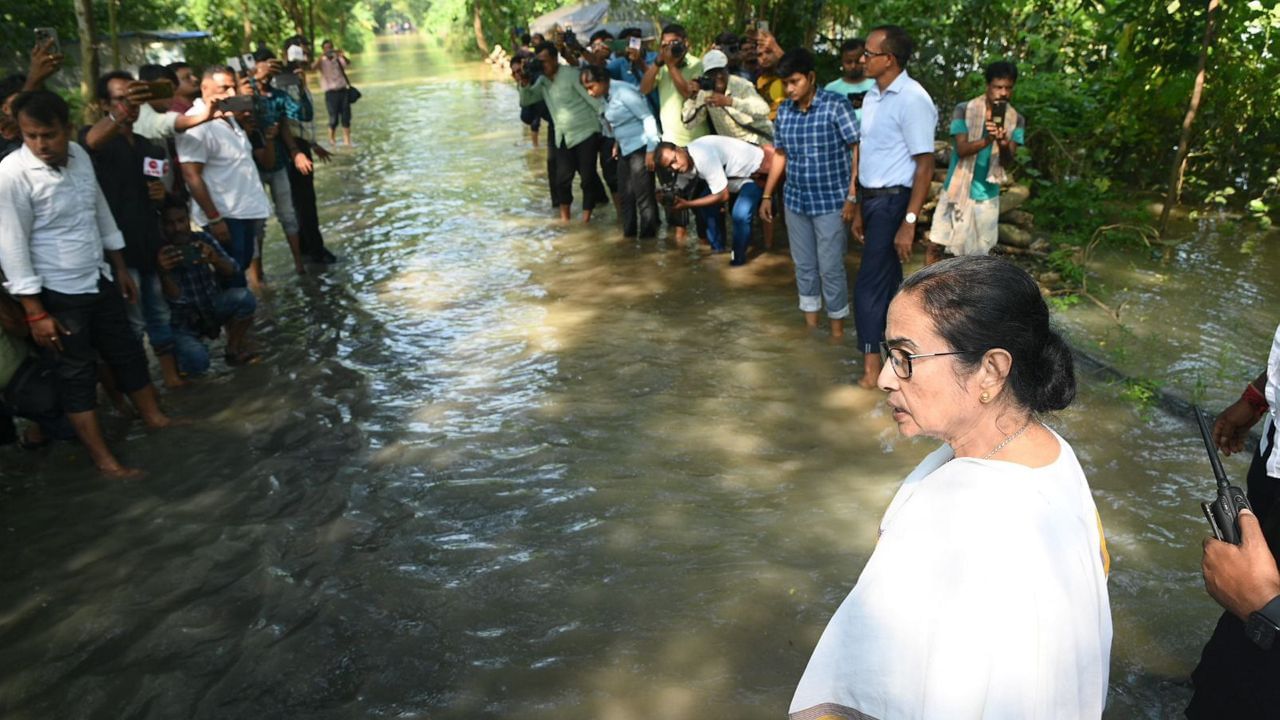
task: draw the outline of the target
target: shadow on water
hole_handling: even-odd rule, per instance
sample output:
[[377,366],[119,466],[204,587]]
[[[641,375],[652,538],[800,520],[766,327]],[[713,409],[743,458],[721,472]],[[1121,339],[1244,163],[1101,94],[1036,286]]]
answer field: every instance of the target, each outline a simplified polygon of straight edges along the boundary
[[[345,151],[317,177],[327,238],[346,261],[320,277],[290,278],[278,228],[269,235],[268,268],[278,272],[259,327],[269,360],[167,398],[196,424],[150,436],[114,420],[114,441],[152,474],[135,485],[106,484],[85,470],[83,454],[64,446],[34,456],[6,449],[1,472],[0,714],[7,718],[407,718],[506,717],[607,718],[779,717],[828,617],[850,589],[873,546],[879,518],[901,478],[933,445],[899,440],[877,396],[850,387],[857,365],[851,341],[836,347],[800,328],[785,250],[758,257],[742,270],[663,240],[636,243],[618,237],[607,208],[592,229],[549,223],[542,154],[522,148],[513,89],[480,71],[442,68],[433,52],[406,39],[360,61],[355,152]],[[1086,382],[1080,404],[1053,421],[1076,447],[1090,475],[1116,563],[1110,584],[1117,627],[1109,717],[1168,717],[1186,702],[1183,682],[1216,615],[1198,585],[1199,497],[1210,489],[1195,442],[1181,421],[1157,413],[1142,419],[1106,387]]]

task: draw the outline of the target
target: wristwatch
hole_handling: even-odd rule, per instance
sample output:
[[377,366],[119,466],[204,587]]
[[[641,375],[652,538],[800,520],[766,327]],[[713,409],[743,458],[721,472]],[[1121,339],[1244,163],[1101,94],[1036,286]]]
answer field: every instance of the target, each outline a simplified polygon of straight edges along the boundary
[[912,212],[908,212],[905,217],[905,222],[909,224],[915,224],[918,218],[916,214]]
[[1249,616],[1245,629],[1246,634],[1253,643],[1263,650],[1270,650],[1280,630],[1280,596],[1277,596],[1260,609]]

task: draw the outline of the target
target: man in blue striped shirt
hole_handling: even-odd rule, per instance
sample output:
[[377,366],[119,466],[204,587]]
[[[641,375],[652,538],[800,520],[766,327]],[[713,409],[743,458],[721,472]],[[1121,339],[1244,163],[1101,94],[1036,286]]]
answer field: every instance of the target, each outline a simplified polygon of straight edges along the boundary
[[775,154],[765,187],[759,215],[767,222],[772,220],[771,195],[786,170],[783,202],[801,309],[810,328],[818,327],[818,313],[825,301],[832,338],[842,338],[844,319],[850,312],[844,257],[847,247],[847,227],[854,218],[856,203],[856,156],[860,136],[852,106],[845,97],[817,88],[813,55],[802,47],[786,53],[777,65],[776,74],[783,79],[788,99],[779,106],[774,132]]

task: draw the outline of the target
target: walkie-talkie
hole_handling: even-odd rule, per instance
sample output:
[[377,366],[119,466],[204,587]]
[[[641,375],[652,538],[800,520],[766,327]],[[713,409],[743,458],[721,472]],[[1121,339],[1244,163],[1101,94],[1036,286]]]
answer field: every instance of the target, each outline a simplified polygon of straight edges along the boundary
[[1218,493],[1216,500],[1201,503],[1201,507],[1217,539],[1237,545],[1242,541],[1238,521],[1239,512],[1244,509],[1251,509],[1245,493],[1239,488],[1230,484],[1219,457],[1217,449],[1212,440],[1210,429],[1199,406],[1192,407],[1199,426],[1216,480]]

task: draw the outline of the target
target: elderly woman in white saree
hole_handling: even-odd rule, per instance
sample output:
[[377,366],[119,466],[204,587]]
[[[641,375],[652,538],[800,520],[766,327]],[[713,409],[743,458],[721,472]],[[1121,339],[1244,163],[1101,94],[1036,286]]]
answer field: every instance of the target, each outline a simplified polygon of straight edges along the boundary
[[1101,525],[1084,473],[1068,442],[1041,422],[1040,413],[1063,409],[1075,398],[1075,382],[1070,350],[1049,325],[1048,311],[1035,282],[1021,269],[996,257],[954,257],[908,277],[889,309],[881,385],[903,436],[925,435],[945,442],[907,477],[881,521],[880,538],[854,589],[833,616],[815,649],[790,706],[790,720],[894,720],[918,718],[1048,719],[1101,717],[1105,704],[1112,630],[1106,581],[1109,564]]

